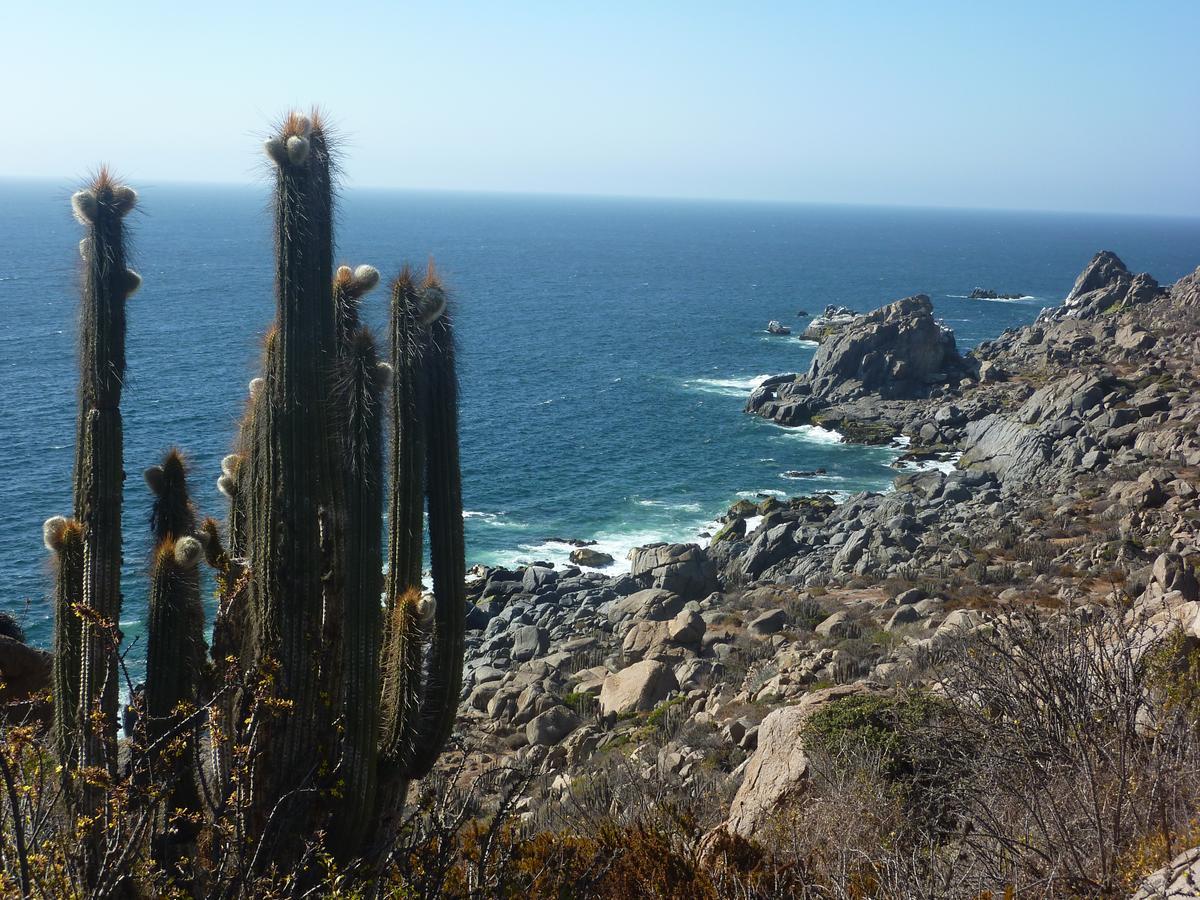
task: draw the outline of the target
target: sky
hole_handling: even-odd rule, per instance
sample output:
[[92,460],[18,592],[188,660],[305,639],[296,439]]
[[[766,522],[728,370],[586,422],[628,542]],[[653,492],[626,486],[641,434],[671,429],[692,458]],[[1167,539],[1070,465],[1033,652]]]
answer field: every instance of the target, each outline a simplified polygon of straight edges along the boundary
[[262,178],[261,142],[272,120],[292,106],[323,105],[342,132],[345,181],[349,186],[1200,215],[1200,0],[940,2],[803,2],[619,2],[428,2],[206,0],[202,3],[56,0],[8,0],[0,72],[11,129],[0,143],[0,176],[77,178],[106,161],[131,182],[247,182]]

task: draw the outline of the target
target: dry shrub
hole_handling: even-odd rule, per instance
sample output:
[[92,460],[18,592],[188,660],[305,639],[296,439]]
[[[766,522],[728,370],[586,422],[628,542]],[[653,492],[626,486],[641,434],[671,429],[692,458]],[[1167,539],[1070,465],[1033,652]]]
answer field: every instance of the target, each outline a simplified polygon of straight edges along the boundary
[[1163,661],[1183,649],[1177,637],[1163,638],[1162,629],[1115,609],[1085,614],[1008,613],[956,646],[938,672],[948,708],[925,737],[943,767],[941,804],[954,812],[961,836],[956,842],[971,865],[957,887],[967,894],[1011,889],[1021,896],[1119,896],[1144,872],[1130,872],[1124,863],[1132,849],[1158,834],[1165,859],[1182,849],[1175,836],[1187,833],[1200,793],[1200,742],[1196,739],[1196,698],[1178,689]]

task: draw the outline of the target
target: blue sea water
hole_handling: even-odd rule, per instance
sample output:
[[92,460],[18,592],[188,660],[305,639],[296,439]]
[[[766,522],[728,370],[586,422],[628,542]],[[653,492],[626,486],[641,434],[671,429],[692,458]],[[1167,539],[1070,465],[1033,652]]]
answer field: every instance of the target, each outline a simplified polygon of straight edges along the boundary
[[[623,562],[627,548],[656,539],[692,539],[739,496],[881,489],[890,482],[895,451],[846,445],[818,429],[786,430],[740,412],[758,377],[807,368],[814,348],[797,339],[767,336],[767,320],[779,319],[797,331],[829,302],[866,310],[901,296],[924,291],[965,348],[1033,319],[1042,307],[1059,302],[1096,249],[1114,249],[1130,267],[1169,283],[1200,263],[1200,220],[994,212],[420,193],[351,190],[341,198],[338,233],[338,261],[375,264],[389,277],[405,259],[421,264],[432,254],[454,292],[460,345],[464,482],[469,564],[565,559],[569,548],[546,538],[593,539]],[[128,379],[124,399],[126,471],[124,628],[136,670],[145,601],[149,495],[138,474],[173,443],[192,459],[194,491],[202,513],[223,516],[225,506],[214,485],[256,367],[260,337],[273,313],[271,247],[265,187],[142,186],[132,257],[145,282],[129,308]],[[49,643],[48,585],[40,525],[47,516],[70,513],[79,227],[68,214],[68,183],[0,181],[0,608],[17,614],[35,643]],[[964,299],[975,285],[1033,298],[1003,303]],[[382,323],[387,299],[382,289],[367,300],[367,319]],[[827,468],[825,477],[791,480],[782,472]]]

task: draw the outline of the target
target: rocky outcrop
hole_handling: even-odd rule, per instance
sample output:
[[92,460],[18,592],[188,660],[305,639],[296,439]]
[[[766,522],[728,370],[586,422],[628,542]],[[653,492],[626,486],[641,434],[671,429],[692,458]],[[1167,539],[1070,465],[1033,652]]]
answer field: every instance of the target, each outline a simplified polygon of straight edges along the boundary
[[788,425],[804,424],[831,407],[871,398],[890,400],[928,397],[936,386],[956,383],[971,373],[968,365],[957,352],[953,332],[935,321],[928,295],[918,295],[897,301],[858,318],[820,344],[807,373],[790,381],[767,379],[750,396],[746,410]]
[[777,320],[771,320],[766,329],[769,334],[782,336],[791,335],[791,328],[782,324],[782,323]]
[[[1200,474],[1200,270],[1148,302],[1082,316],[1053,313],[976,348],[977,377],[946,381],[914,399],[869,393],[819,409],[819,421],[893,424],[913,441],[889,492],[735,503],[709,546],[657,544],[631,552],[632,573],[617,575],[537,564],[517,570],[479,567],[471,572],[462,729],[489,766],[515,763],[537,773],[521,812],[563,801],[581,775],[600,771],[612,758],[665,791],[727,791],[736,797],[718,834],[728,841],[769,840],[813,790],[803,729],[813,706],[844,693],[894,684],[937,689],[932,661],[945,660],[962,640],[994,633],[1007,605],[1090,619],[1116,598],[1148,618],[1148,648],[1171,628],[1200,634]],[[1102,260],[1092,278],[1082,278],[1079,298],[1133,280]],[[807,379],[785,374],[763,382],[793,403],[813,396],[791,386]]]
[[1003,300],[1021,299],[1025,295],[1008,293],[1000,294],[993,290],[976,287],[968,294],[968,299]]
[[1089,318],[1150,302],[1162,295],[1163,291],[1156,280],[1144,272],[1134,276],[1116,254],[1106,250],[1098,253],[1079,276],[1060,309],[1055,311],[1056,315]]
[[890,398],[923,396],[931,385],[963,376],[963,362],[956,349],[953,332],[935,321],[930,300],[927,295],[915,295],[895,302],[861,317],[850,327],[821,346],[815,355],[807,375],[813,398],[825,402],[854,399],[868,393]]
[[1084,422],[1099,418],[1110,405],[1127,411],[1113,418],[1127,424],[1140,418],[1124,404],[1125,396],[1113,384],[1087,372],[1076,372],[1068,377],[1052,382],[1033,393],[1012,415],[994,414],[967,426],[964,452],[960,461],[961,467],[981,469],[997,475],[1003,483],[1013,488],[1054,482],[1080,462],[1086,453],[1098,446]]

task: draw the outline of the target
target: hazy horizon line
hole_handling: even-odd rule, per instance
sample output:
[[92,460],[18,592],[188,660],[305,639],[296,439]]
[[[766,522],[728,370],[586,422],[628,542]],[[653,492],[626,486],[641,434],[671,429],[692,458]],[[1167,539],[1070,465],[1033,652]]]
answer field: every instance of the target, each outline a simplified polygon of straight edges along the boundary
[[[830,200],[811,200],[787,198],[733,197],[665,194],[636,194],[543,190],[510,190],[491,188],[412,187],[359,183],[343,184],[339,191],[363,191],[437,195],[486,196],[513,198],[643,201],[740,205],[793,206],[959,212],[1028,213],[1040,214],[1200,221],[1200,212],[1149,212],[1107,209],[1068,209],[1040,207],[976,206],[948,204],[919,204],[878,201]],[[141,182],[141,187],[194,187],[251,188],[266,183],[267,175],[262,178],[239,181],[195,179],[146,179]],[[85,184],[89,176],[14,175],[0,174],[0,182],[50,182],[73,186]]]

